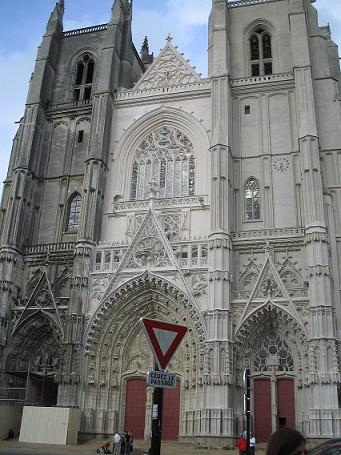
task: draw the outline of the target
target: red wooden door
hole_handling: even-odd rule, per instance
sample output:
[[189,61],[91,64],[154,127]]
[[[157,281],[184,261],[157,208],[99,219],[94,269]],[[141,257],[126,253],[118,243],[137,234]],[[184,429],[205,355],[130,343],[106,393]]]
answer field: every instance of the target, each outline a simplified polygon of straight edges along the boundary
[[285,426],[295,428],[295,408],[294,385],[294,379],[279,379],[277,382],[277,392],[278,414],[278,426]]
[[254,409],[255,431],[255,436],[257,441],[262,442],[266,442],[269,438],[272,432],[271,413],[271,383],[269,379],[254,379]]
[[127,381],[126,405],[125,414],[125,420],[124,429],[129,430],[131,429],[134,434],[134,438],[143,439],[144,437],[145,420],[146,400],[146,383],[145,379],[131,379]]
[[164,389],[163,402],[162,434],[162,440],[177,440],[179,431],[180,392],[180,382],[178,379],[176,389]]

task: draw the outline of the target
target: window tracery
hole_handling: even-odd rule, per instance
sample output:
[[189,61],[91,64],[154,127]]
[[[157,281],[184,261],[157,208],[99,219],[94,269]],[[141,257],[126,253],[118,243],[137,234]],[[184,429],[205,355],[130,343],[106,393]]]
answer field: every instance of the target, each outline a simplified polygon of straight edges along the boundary
[[253,32],[250,38],[250,52],[251,76],[268,75],[272,74],[272,56],[271,35],[266,31],[262,28],[259,28]]
[[195,183],[195,159],[193,153],[193,145],[187,136],[182,132],[176,128],[162,127],[149,134],[140,144],[137,148],[132,171],[131,192],[130,196],[132,200],[144,199],[153,194],[160,198],[179,197],[183,196],[194,195]]
[[258,372],[266,372],[271,371],[272,365],[276,365],[278,372],[294,372],[294,362],[288,345],[279,335],[274,332],[272,332],[263,339],[260,349],[256,353],[254,357],[254,370]]
[[80,218],[81,201],[81,197],[79,194],[75,194],[71,199],[69,205],[68,220],[67,225],[67,229],[66,229],[68,233],[76,233],[78,230]]
[[258,181],[254,177],[250,177],[246,182],[244,188],[244,217],[246,221],[260,220],[260,190]]
[[93,59],[90,54],[85,53],[81,58],[76,64],[74,81],[73,88],[73,100],[77,102],[78,101],[90,100],[92,96],[92,87],[94,74],[95,64]]

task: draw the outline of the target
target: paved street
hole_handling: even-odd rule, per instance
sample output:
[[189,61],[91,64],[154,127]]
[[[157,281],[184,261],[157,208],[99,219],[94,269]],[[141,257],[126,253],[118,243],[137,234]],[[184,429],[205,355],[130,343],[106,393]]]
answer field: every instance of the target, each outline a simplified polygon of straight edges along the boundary
[[[85,444],[64,446],[55,446],[51,445],[47,446],[35,444],[24,444],[20,443],[16,440],[12,441],[0,441],[0,454],[7,455],[58,455],[73,454],[92,455],[96,453],[96,449],[99,445],[99,441],[94,440]],[[217,449],[205,448],[189,444],[183,444],[171,442],[162,443],[161,455],[237,455],[236,450]],[[135,442],[134,452],[133,455],[142,455],[147,448],[147,441],[139,440]],[[264,451],[263,448],[257,450],[257,455],[264,455]]]

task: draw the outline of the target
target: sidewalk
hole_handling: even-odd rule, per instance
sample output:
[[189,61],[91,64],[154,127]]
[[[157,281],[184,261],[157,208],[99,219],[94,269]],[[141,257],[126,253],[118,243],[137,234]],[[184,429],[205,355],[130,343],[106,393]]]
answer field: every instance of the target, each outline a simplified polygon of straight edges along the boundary
[[[16,440],[4,441],[0,441],[0,454],[5,454],[7,449],[22,451],[24,449],[35,451],[38,453],[47,454],[62,454],[64,453],[71,454],[94,455],[101,442],[100,440],[94,440],[77,445],[70,445],[64,446],[36,444],[22,443],[15,439]],[[171,442],[163,442],[161,448],[161,455],[237,455],[237,450],[233,450],[206,448],[190,444]],[[135,440],[133,455],[142,455],[148,448],[148,443],[143,440]],[[257,455],[264,455],[264,449],[257,449]]]

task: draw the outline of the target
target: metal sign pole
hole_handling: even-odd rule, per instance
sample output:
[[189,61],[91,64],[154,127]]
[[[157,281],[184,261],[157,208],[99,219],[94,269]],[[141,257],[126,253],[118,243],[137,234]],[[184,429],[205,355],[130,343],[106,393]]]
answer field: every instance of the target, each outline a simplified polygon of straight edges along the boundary
[[[151,450],[151,455],[160,455],[161,449],[161,442],[162,420],[163,394],[163,388],[154,388],[153,400],[152,415],[152,427]],[[155,362],[155,371],[159,371],[157,364]]]
[[251,401],[251,383],[250,370],[245,368],[243,377],[244,389],[245,411],[246,417],[247,449],[247,454],[250,454],[250,435],[251,405],[250,407]]

